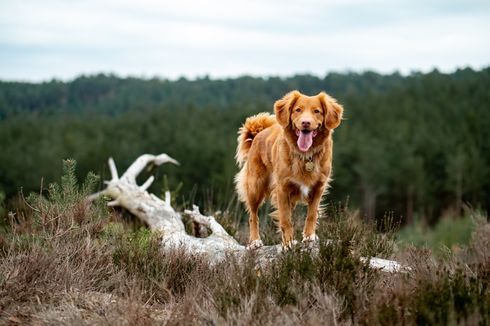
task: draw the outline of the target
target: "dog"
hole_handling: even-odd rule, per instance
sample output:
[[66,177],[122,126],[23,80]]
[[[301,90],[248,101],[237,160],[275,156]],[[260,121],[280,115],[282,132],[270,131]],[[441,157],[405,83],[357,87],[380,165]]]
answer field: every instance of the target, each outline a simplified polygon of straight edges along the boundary
[[298,202],[306,204],[308,209],[303,232],[303,242],[311,242],[319,240],[315,233],[321,199],[331,181],[333,144],[332,135],[335,129],[340,125],[344,108],[333,98],[324,92],[308,97],[295,89],[274,103],[274,115],[267,113],[260,113],[247,119],[238,132],[238,144],[235,158],[240,169],[235,178],[236,190],[240,201],[245,203],[249,218],[250,234],[248,248],[255,249],[263,246],[259,232],[259,223],[258,210],[265,198],[269,198],[276,211],[271,214],[277,221],[282,238],[282,246],[289,249],[294,242],[294,231],[291,219],[292,212]]

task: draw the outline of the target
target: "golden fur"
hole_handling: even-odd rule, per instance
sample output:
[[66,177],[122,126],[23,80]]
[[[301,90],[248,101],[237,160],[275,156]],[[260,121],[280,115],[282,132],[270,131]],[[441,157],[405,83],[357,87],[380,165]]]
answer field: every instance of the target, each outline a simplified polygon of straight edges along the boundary
[[307,203],[308,209],[303,234],[303,242],[317,239],[315,233],[320,201],[330,181],[332,165],[332,131],[339,125],[342,118],[343,108],[336,100],[323,92],[313,96],[306,96],[297,91],[292,91],[274,103],[275,115],[264,113],[249,117],[239,131],[236,159],[241,169],[235,178],[236,187],[239,199],[245,203],[249,214],[250,244],[254,246],[261,246],[259,231],[258,210],[265,198],[270,197],[272,203],[275,208],[284,246],[290,246],[293,240],[293,228],[291,220],[292,211],[298,202]]

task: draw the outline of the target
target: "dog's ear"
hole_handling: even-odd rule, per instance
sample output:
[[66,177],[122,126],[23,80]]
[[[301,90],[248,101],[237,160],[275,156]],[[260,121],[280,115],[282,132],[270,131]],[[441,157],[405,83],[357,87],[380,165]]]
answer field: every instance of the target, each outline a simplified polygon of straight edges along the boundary
[[317,95],[319,98],[324,111],[324,123],[327,129],[333,129],[337,128],[340,124],[342,118],[343,112],[343,106],[336,102],[338,101],[331,97],[324,92],[321,92]]
[[276,101],[274,105],[274,109],[276,118],[280,125],[284,128],[288,126],[290,122],[290,117],[292,108],[298,99],[301,95],[300,91],[295,90],[288,93],[281,99]]

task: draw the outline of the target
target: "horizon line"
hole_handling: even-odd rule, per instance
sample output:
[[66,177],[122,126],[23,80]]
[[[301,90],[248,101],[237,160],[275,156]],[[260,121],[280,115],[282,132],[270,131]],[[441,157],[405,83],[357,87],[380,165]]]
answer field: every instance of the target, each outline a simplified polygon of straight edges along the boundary
[[139,75],[135,74],[123,74],[112,71],[86,72],[82,72],[72,77],[62,78],[55,76],[39,79],[24,79],[20,78],[8,79],[0,76],[0,83],[16,83],[39,84],[55,82],[70,83],[80,78],[87,77],[95,77],[100,75],[122,79],[157,80],[175,82],[181,80],[192,82],[208,79],[214,81],[234,80],[247,77],[262,79],[270,79],[275,78],[284,79],[293,78],[299,76],[309,76],[319,78],[324,78],[331,74],[344,75],[362,75],[368,73],[374,73],[383,76],[399,75],[403,77],[407,77],[419,74],[427,74],[435,72],[445,75],[449,75],[459,71],[469,69],[473,71],[482,71],[490,67],[490,63],[478,67],[468,64],[455,67],[451,69],[442,69],[436,66],[429,69],[409,69],[409,72],[404,72],[399,69],[394,69],[388,72],[384,72],[371,68],[356,69],[334,70],[327,71],[324,75],[311,72],[296,72],[292,74],[259,74],[247,73],[223,76],[217,75],[213,76],[211,73],[199,74],[191,77],[183,74],[177,77],[167,77],[161,74],[157,74],[150,76],[143,74]]

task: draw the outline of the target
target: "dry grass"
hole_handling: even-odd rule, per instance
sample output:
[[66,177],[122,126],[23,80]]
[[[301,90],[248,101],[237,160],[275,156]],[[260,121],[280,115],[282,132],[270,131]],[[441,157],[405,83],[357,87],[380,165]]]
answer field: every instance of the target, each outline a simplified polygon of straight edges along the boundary
[[[350,213],[340,208],[327,209],[328,220],[320,222],[320,238],[333,238],[340,241],[330,245],[321,242],[320,256],[314,258],[298,250],[287,253],[265,270],[256,270],[252,258],[243,262],[230,261],[212,268],[202,261],[179,252],[163,254],[159,249],[158,236],[143,228],[135,230],[124,224],[114,211],[108,211],[102,202],[88,207],[82,200],[96,180],[92,175],[80,190],[73,175],[74,164],[68,161],[61,185],[51,187],[47,198],[37,196],[29,198],[30,212],[11,221],[10,229],[0,237],[0,323],[11,324],[116,325],[191,324],[214,325],[221,324],[254,325],[383,324],[490,324],[490,226],[485,217],[474,217],[480,224],[476,228],[469,246],[457,254],[448,253],[443,257],[433,256],[429,250],[412,248],[397,253],[392,233],[377,233],[373,227],[362,224]],[[399,259],[411,265],[414,271],[409,274],[387,274],[368,268],[358,257],[366,255]],[[264,228],[270,240],[277,236],[272,226]],[[223,212],[223,219],[232,216]]]

